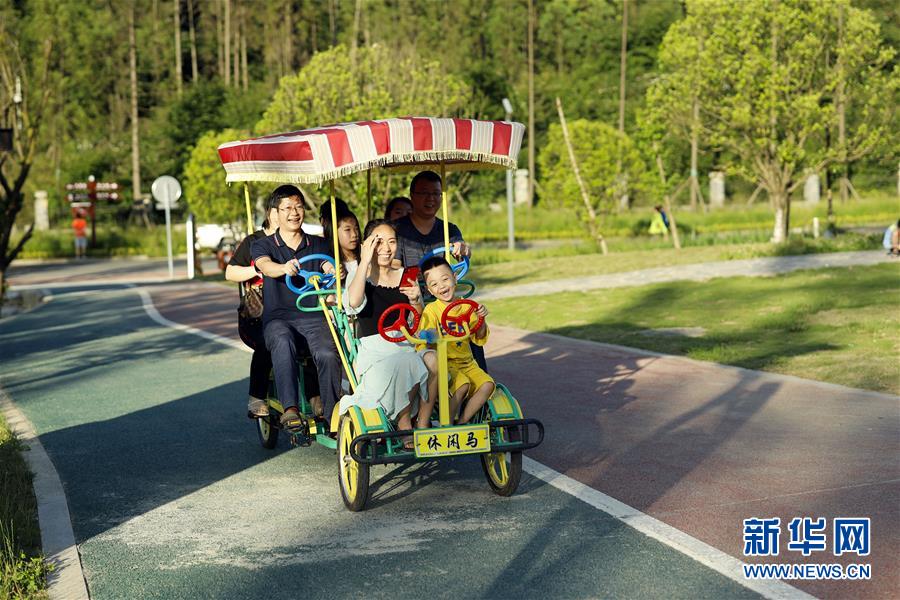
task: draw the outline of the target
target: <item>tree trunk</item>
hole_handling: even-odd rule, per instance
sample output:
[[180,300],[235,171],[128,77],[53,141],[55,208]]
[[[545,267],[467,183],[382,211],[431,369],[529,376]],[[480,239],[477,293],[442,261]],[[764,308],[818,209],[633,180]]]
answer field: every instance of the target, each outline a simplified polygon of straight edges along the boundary
[[214,16],[216,23],[216,40],[217,62],[217,73],[224,81],[225,67],[224,54],[223,50],[224,46],[224,26],[220,0],[213,0]]
[[790,229],[790,196],[785,188],[782,185],[781,189],[775,190],[767,188],[767,191],[771,198],[774,206],[775,217],[772,240],[773,243],[781,243],[786,241],[788,237]]
[[132,177],[133,200],[137,202],[142,201],[140,163],[139,130],[138,97],[136,60],[135,19],[135,7],[133,1],[130,6],[128,28],[129,26],[129,58],[131,99]]
[[240,8],[239,0],[234,0],[233,14],[232,18],[233,22],[233,53],[232,57],[233,63],[233,85],[238,88],[241,82],[240,55],[240,35],[241,37],[239,13]]
[[226,86],[231,85],[231,0],[224,0],[223,34],[224,78],[224,82]]
[[336,11],[335,0],[328,0],[328,10],[330,34],[330,46],[333,47],[337,45],[336,22],[336,17],[335,13]]
[[699,101],[695,98],[693,102],[690,148],[690,205],[692,210],[696,210],[699,190],[698,169],[698,134],[699,112]]
[[354,17],[352,31],[350,46],[350,56],[351,68],[355,73],[357,46],[358,48],[358,40],[361,14],[362,10],[362,0],[356,0],[355,5]]
[[292,42],[294,34],[293,27],[292,14],[290,2],[285,4],[284,15],[284,20],[286,32],[284,37],[283,56],[282,60],[284,65],[284,75],[292,74],[294,68],[293,57],[293,49]]
[[189,33],[190,39],[191,69],[192,67],[192,82],[195,83],[199,80],[198,63],[198,59],[195,28],[194,17],[194,9],[193,0],[188,0]]
[[247,32],[246,7],[241,9],[240,24],[240,41],[241,73],[241,86],[244,91],[248,91],[249,87],[248,59],[247,54]]
[[534,45],[535,9],[533,0],[528,0],[527,48],[528,112],[528,184],[527,199],[529,207],[534,205],[535,174],[535,134],[534,111]]
[[[843,64],[843,56],[839,53],[837,58],[838,66],[838,82],[835,97],[836,110],[838,119],[838,143],[840,155],[841,175],[839,182],[840,197],[843,204],[849,200],[849,177],[846,150],[845,87]],[[838,47],[843,46],[843,34],[844,24],[843,5],[840,5],[838,11]]]
[[619,202],[619,208],[626,211],[629,207],[628,186],[627,180],[622,172],[622,151],[624,132],[626,85],[627,34],[628,22],[628,0],[622,0],[623,10],[621,32],[620,59],[619,114],[618,123],[618,131],[620,135],[617,150],[618,154],[616,167]]
[[590,199],[589,193],[581,176],[579,167],[569,135],[562,105],[560,98],[556,97],[556,103],[562,132],[572,166],[574,175],[579,186],[582,198],[588,218],[588,225],[591,236],[600,244],[601,250],[604,255],[608,254],[608,248],[605,239],[600,230],[598,218]]
[[180,0],[173,0],[174,33],[175,35],[175,70],[176,90],[179,97],[182,93],[183,78],[182,67],[181,27]]

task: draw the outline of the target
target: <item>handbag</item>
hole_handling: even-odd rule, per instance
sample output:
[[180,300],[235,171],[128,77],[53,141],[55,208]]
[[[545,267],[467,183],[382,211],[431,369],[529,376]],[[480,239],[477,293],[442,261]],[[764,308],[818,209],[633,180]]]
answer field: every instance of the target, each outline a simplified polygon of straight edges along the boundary
[[250,320],[261,318],[263,314],[263,306],[262,283],[255,285],[250,285],[242,286],[243,292],[238,310],[240,317]]

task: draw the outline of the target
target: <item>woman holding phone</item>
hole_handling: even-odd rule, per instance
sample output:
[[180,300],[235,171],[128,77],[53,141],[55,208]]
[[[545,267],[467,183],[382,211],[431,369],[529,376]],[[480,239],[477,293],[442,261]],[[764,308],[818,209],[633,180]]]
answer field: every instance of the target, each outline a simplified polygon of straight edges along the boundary
[[[381,407],[389,418],[396,421],[398,429],[412,429],[412,416],[417,416],[417,428],[430,427],[430,418],[437,392],[437,363],[433,351],[418,353],[409,342],[392,343],[382,338],[378,331],[378,322],[383,313],[394,304],[405,303],[411,304],[421,312],[423,308],[421,292],[418,284],[403,280],[404,270],[393,265],[397,242],[395,226],[389,221],[376,219],[366,225],[357,274],[349,284],[345,298],[347,313],[356,315],[360,346],[355,366],[359,382],[355,393],[342,398],[340,404],[342,414],[353,404],[364,408]],[[406,440],[405,446],[411,447],[411,440]]]

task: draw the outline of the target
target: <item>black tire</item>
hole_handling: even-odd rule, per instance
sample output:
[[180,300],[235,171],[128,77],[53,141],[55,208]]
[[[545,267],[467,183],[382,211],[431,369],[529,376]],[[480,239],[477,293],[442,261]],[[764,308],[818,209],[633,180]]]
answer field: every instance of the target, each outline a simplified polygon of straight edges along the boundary
[[271,412],[268,416],[260,417],[256,418],[257,431],[260,442],[263,447],[267,449],[273,449],[277,446],[279,431],[277,424],[277,415]]
[[351,511],[356,512],[364,509],[369,497],[369,487],[370,465],[355,461],[349,453],[349,445],[357,434],[352,419],[348,416],[344,416],[340,422],[338,440],[338,478],[342,499],[346,507]]
[[[490,487],[494,493],[506,497],[513,495],[517,489],[521,479],[522,469],[522,451],[499,452],[484,454],[480,456],[483,471]],[[519,430],[515,429],[503,429],[511,442],[519,441],[520,437]],[[501,470],[499,461],[503,461],[505,468]],[[505,470],[505,477],[502,475]]]

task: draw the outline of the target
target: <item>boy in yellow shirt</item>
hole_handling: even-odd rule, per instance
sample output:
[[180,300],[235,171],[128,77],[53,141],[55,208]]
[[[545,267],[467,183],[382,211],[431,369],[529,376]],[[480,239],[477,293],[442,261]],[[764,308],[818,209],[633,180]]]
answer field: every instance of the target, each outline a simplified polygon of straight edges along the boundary
[[[485,346],[489,335],[489,329],[485,320],[477,330],[471,331],[480,319],[485,319],[488,314],[487,308],[480,304],[476,310],[470,311],[468,323],[472,335],[467,339],[448,343],[447,348],[451,398],[450,409],[451,417],[456,415],[463,400],[469,398],[465,408],[456,422],[460,424],[467,423],[483,406],[494,391],[494,380],[476,364],[471,350],[470,341],[479,346]],[[455,300],[455,292],[457,285],[456,277],[449,263],[443,257],[437,256],[423,262],[422,273],[428,290],[436,299],[424,308],[419,329],[441,329],[441,336],[447,336],[440,323],[441,316],[448,304]],[[447,326],[458,331],[462,331],[458,322],[449,322]],[[461,316],[465,314],[465,307],[459,307],[452,316]]]

